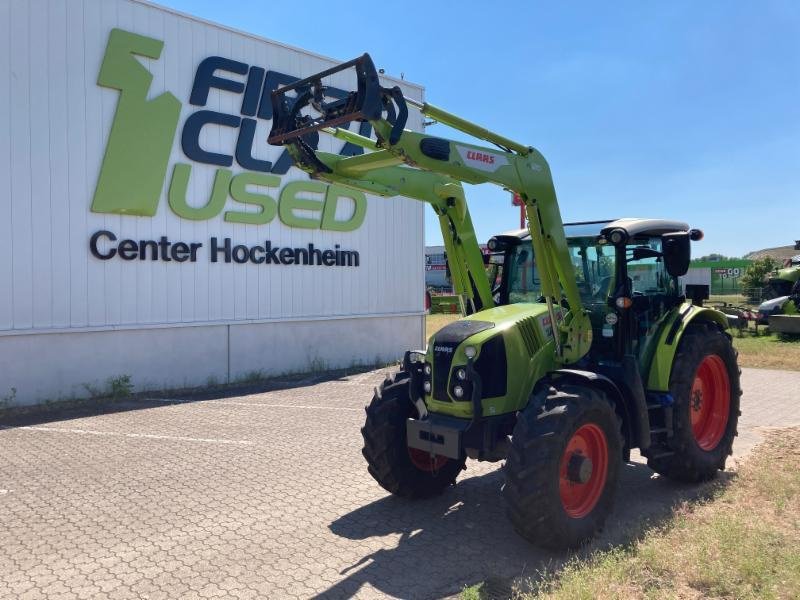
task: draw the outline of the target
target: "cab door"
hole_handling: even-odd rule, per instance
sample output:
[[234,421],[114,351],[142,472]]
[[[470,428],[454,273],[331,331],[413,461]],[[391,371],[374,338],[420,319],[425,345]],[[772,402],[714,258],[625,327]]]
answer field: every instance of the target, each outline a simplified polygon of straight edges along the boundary
[[[662,255],[662,239],[656,235],[650,237],[631,240],[626,247],[626,270],[631,292],[632,304],[630,310],[633,316],[633,321],[631,329],[630,351],[642,359],[648,354],[649,346],[666,315],[679,299],[678,281],[667,273]],[[640,359],[640,365],[648,362]]]
[[617,334],[617,317],[611,300],[616,287],[615,263],[616,259],[616,252],[614,247],[607,244],[601,244],[595,237],[569,239],[571,257],[582,302],[590,314],[593,332],[592,355],[597,358],[612,358],[615,353],[615,343],[614,339]]

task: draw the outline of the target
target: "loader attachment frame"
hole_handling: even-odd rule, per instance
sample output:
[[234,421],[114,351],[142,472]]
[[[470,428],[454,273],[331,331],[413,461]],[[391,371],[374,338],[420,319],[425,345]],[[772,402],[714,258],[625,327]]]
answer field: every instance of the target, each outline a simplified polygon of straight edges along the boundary
[[[384,110],[388,110],[387,120],[393,125],[390,143],[395,143],[400,136],[406,123],[408,112],[405,100],[399,87],[385,88],[380,86],[378,75],[370,56],[365,54],[357,58],[280,88],[272,93],[273,123],[267,142],[274,145],[285,144],[324,128],[329,128],[354,121],[367,121],[381,119]],[[325,101],[326,86],[322,79],[352,69],[356,71],[357,89],[340,99]],[[300,112],[310,105],[320,114],[316,118]],[[295,97],[288,96],[289,92],[295,92]]]

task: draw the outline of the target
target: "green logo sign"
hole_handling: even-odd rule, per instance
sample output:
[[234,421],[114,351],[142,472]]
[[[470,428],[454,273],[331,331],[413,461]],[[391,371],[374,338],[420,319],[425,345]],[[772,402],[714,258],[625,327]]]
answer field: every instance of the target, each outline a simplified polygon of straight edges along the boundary
[[[272,119],[268,93],[277,86],[297,78],[220,57],[209,57],[201,62],[196,71],[190,104],[205,106],[210,88],[215,88],[243,95],[241,115],[231,115],[200,109],[185,120],[181,140],[183,151],[192,162],[218,165],[205,205],[197,206],[187,201],[187,191],[192,169],[191,163],[176,163],[172,169],[167,195],[170,209],[182,219],[207,220],[224,212],[224,221],[257,225],[271,222],[276,216],[288,227],[342,231],[353,231],[362,225],[366,214],[366,197],[362,192],[315,181],[290,182],[281,189],[281,175],[287,173],[291,162],[285,153],[275,164],[252,157],[256,119]],[[153,76],[135,56],[159,60],[164,42],[114,28],[110,35],[98,80],[98,85],[119,90],[119,98],[91,208],[92,212],[145,216],[155,216],[169,166],[169,159],[180,119],[181,102],[170,92],[148,100]],[[239,129],[235,153],[230,156],[206,151],[199,145],[200,133],[205,124]],[[353,205],[351,214],[343,220],[338,209],[343,198]],[[224,210],[229,198],[251,210]],[[247,76],[247,83],[219,76],[225,72]],[[228,167],[232,166],[234,155],[238,164],[248,169],[235,175]],[[345,147],[341,153],[355,153],[352,148]],[[263,192],[264,187],[279,197]]]
[[147,96],[153,77],[134,55],[158,59],[163,48],[163,42],[115,29],[111,33],[98,79],[99,85],[120,90],[120,95],[92,205],[93,212],[154,216],[156,212],[168,165],[169,158],[181,108],[179,100],[169,92],[148,101]]

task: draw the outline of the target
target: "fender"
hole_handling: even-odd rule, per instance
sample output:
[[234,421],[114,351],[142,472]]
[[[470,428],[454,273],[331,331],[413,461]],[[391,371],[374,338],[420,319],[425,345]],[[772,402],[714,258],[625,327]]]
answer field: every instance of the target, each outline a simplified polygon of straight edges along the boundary
[[[638,393],[630,392],[632,397],[628,399],[625,392],[610,378],[600,373],[575,369],[560,369],[550,373],[549,377],[553,379],[566,380],[596,388],[606,393],[615,406],[617,411],[623,422],[623,432],[627,449],[638,447],[644,449],[650,446],[650,433],[643,390],[640,389]],[[636,372],[639,388],[643,387]]]
[[677,349],[686,327],[695,320],[704,320],[716,323],[725,331],[728,327],[727,317],[719,311],[710,308],[695,306],[688,302],[684,302],[669,318],[663,326],[649,370],[647,389],[651,391],[668,392],[671,370]]

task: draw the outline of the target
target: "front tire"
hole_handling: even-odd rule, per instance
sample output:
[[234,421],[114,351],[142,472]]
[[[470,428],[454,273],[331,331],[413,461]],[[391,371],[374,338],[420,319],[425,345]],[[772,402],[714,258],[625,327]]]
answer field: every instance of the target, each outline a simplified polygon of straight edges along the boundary
[[386,379],[377,390],[366,410],[366,421],[361,430],[364,441],[362,453],[368,464],[368,471],[381,486],[392,494],[409,498],[424,498],[437,495],[454,483],[459,473],[464,469],[465,459],[456,460],[441,456],[431,457],[429,453],[407,447],[406,422],[409,417],[416,417],[416,411],[409,398],[409,378],[403,373],[398,373],[394,380]]
[[668,452],[663,456],[648,459],[648,465],[655,471],[671,479],[684,482],[700,482],[714,477],[719,470],[724,470],[727,457],[732,453],[732,447],[737,431],[741,391],[737,355],[729,337],[714,324],[705,322],[690,323],[680,342],[673,365],[670,380],[670,392],[673,398],[673,435],[667,442]]
[[513,434],[512,447],[504,468],[506,480],[503,490],[510,520],[518,533],[534,544],[553,549],[574,548],[586,542],[601,529],[612,507],[622,460],[621,422],[610,402],[602,392],[587,387],[563,384],[560,388],[538,393],[519,415]]

